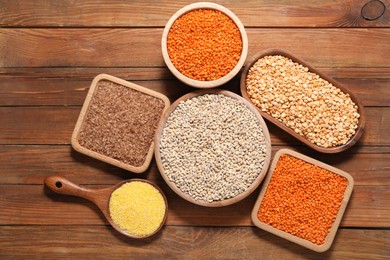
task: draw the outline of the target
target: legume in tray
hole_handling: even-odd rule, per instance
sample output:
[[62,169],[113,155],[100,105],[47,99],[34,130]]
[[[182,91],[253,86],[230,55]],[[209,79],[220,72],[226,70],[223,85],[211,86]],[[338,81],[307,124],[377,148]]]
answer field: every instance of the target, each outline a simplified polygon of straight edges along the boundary
[[181,102],[169,116],[162,132],[160,143],[161,160],[167,177],[183,192],[195,199],[209,202],[225,200],[234,197],[247,190],[260,173],[266,157],[266,147],[264,134],[260,123],[251,110],[244,104],[230,97],[218,94],[204,94]]
[[281,155],[274,171],[272,177],[260,206],[258,213],[258,219],[263,222],[277,229],[281,230],[319,245],[324,244],[326,238],[332,225],[335,220],[344,196],[344,193],[348,185],[348,180],[344,177],[299,159],[287,154]]
[[354,135],[358,125],[360,116],[357,105],[354,103],[348,93],[345,93],[315,73],[310,72],[308,68],[283,56],[277,55],[271,55],[259,59],[249,70],[246,80],[246,84],[247,92],[252,102],[260,109],[307,139],[312,143],[322,147],[328,148],[346,144],[350,138]]

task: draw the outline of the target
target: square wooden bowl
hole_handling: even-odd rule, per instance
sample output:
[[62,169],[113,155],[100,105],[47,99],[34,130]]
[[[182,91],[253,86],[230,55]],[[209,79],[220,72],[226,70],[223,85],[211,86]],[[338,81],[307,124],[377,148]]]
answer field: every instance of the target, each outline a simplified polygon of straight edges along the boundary
[[73,148],[77,151],[84,154],[94,158],[116,166],[135,173],[141,173],[145,171],[149,166],[153,156],[154,147],[154,143],[153,138],[147,154],[146,158],[143,164],[139,166],[130,165],[119,160],[94,151],[87,148],[83,146],[79,143],[79,134],[84,123],[86,119],[91,102],[94,98],[99,81],[103,80],[115,83],[124,87],[132,89],[157,98],[164,102],[164,108],[162,112],[160,118],[165,111],[170,105],[169,99],[165,96],[159,93],[143,87],[121,79],[105,74],[100,74],[94,78],[84,103],[72,135],[71,142]]
[[[257,227],[295,243],[317,252],[324,252],[330,248],[335,236],[353,189],[354,181],[351,175],[341,170],[294,151],[287,149],[281,149],[276,153],[269,170],[268,174],[260,191],[260,193],[252,211],[251,217],[252,221]],[[273,227],[263,222],[258,219],[258,211],[260,207],[271,180],[274,171],[279,160],[280,156],[285,154],[290,155],[296,158],[319,167],[346,178],[348,183],[336,217],[327,235],[324,244],[318,245],[309,241]]]

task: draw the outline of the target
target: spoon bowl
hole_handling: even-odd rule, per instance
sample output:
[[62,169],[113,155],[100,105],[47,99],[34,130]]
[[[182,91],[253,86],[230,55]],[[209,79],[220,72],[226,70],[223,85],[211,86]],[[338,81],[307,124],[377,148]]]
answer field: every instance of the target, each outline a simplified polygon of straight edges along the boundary
[[[167,217],[168,207],[167,199],[161,189],[155,184],[149,181],[142,179],[131,179],[120,182],[110,187],[98,189],[92,189],[81,187],[61,176],[54,175],[46,178],[44,182],[47,187],[53,191],[57,193],[65,195],[69,195],[79,197],[86,199],[94,203],[101,211],[113,228],[122,234],[131,238],[140,239],[149,237],[157,233],[161,229],[165,222]],[[120,228],[112,219],[110,214],[109,205],[111,195],[115,190],[119,188],[123,185],[130,182],[136,182],[143,182],[151,185],[160,192],[164,200],[165,206],[165,212],[164,217],[159,227],[152,233],[145,236],[140,236],[132,234]]]

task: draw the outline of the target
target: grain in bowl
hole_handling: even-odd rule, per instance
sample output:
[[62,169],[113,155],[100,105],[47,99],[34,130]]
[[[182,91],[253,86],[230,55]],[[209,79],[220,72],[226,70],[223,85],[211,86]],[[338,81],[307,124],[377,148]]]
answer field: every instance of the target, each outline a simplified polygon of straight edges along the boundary
[[256,188],[263,178],[268,167],[270,156],[270,143],[268,131],[262,118],[252,106],[239,96],[227,91],[215,91],[210,93],[204,92],[193,92],[174,103],[168,111],[167,117],[160,125],[156,135],[158,144],[156,148],[156,158],[161,174],[170,186],[180,195],[191,202],[205,206],[224,206],[235,202],[245,197]]
[[122,185],[113,191],[110,197],[109,204],[109,212],[112,220],[120,229],[134,237],[139,237],[139,238],[151,236],[159,230],[166,218],[167,212],[167,204],[165,195],[154,185],[145,181],[132,180]]
[[218,86],[225,83],[237,74],[241,68],[246,58],[248,44],[246,32],[241,22],[231,11],[224,7],[213,3],[196,3],[184,7],[174,14],[165,27],[162,38],[162,51],[165,62],[173,74],[185,83],[195,87],[204,88],[209,88]]
[[154,145],[153,140],[156,128],[164,111],[168,108],[170,103],[168,98],[161,94],[143,87],[109,75],[101,74],[96,77],[93,81],[81,111],[72,136],[72,146],[78,151],[92,157],[106,162],[130,171],[138,173],[144,172],[150,164],[153,154]]
[[269,49],[256,54],[246,65],[241,78],[241,94],[255,105],[263,116],[271,122],[317,151],[328,153],[340,152],[352,146],[362,136],[365,120],[363,107],[357,98],[350,90],[320,71],[288,52],[277,49]]

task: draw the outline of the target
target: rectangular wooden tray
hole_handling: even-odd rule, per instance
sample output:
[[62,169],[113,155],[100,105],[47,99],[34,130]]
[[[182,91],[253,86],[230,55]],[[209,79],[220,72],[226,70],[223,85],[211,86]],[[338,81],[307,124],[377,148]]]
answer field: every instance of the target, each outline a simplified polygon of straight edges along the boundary
[[84,154],[94,158],[116,166],[135,173],[141,173],[147,170],[151,162],[153,156],[154,146],[154,140],[152,142],[143,165],[137,166],[130,165],[118,160],[99,153],[86,148],[81,145],[78,141],[78,136],[82,125],[86,117],[91,102],[96,91],[97,83],[102,80],[105,80],[113,82],[125,87],[144,93],[162,100],[164,103],[164,109],[162,115],[167,110],[170,105],[169,99],[164,95],[146,88],[121,79],[105,74],[101,74],[96,76],[92,82],[88,93],[84,103],[72,135],[71,142],[73,148],[77,151]]
[[308,70],[318,75],[344,92],[349,94],[353,102],[357,105],[360,116],[358,125],[354,135],[350,138],[346,144],[328,148],[325,148],[312,143],[307,139],[305,137],[298,134],[292,129],[276,119],[267,113],[256,107],[262,116],[275,125],[311,148],[324,153],[336,153],[344,151],[354,145],[359,139],[363,133],[365,122],[365,115],[364,108],[359,99],[346,87],[327,75],[291,53],[284,50],[274,48],[276,49],[268,49],[255,54],[246,64],[241,76],[240,85],[240,90],[243,97],[253,104],[246,90],[246,78],[250,68],[260,59],[266,56],[273,55],[280,55],[288,58],[297,63],[298,63],[310,69]]
[[[329,249],[331,246],[344,213],[352,192],[354,184],[354,181],[351,175],[341,170],[321,162],[297,152],[287,149],[281,149],[276,153],[269,170],[253,209],[251,216],[252,222],[258,227],[264,230],[293,242],[317,252],[323,252]],[[272,177],[273,173],[281,155],[287,154],[304,161],[317,166],[346,178],[348,183],[345,193],[335,220],[332,225],[327,236],[326,236],[324,244],[318,245],[307,240],[298,237],[291,234],[275,228],[269,225],[264,223],[259,220],[257,214]]]

